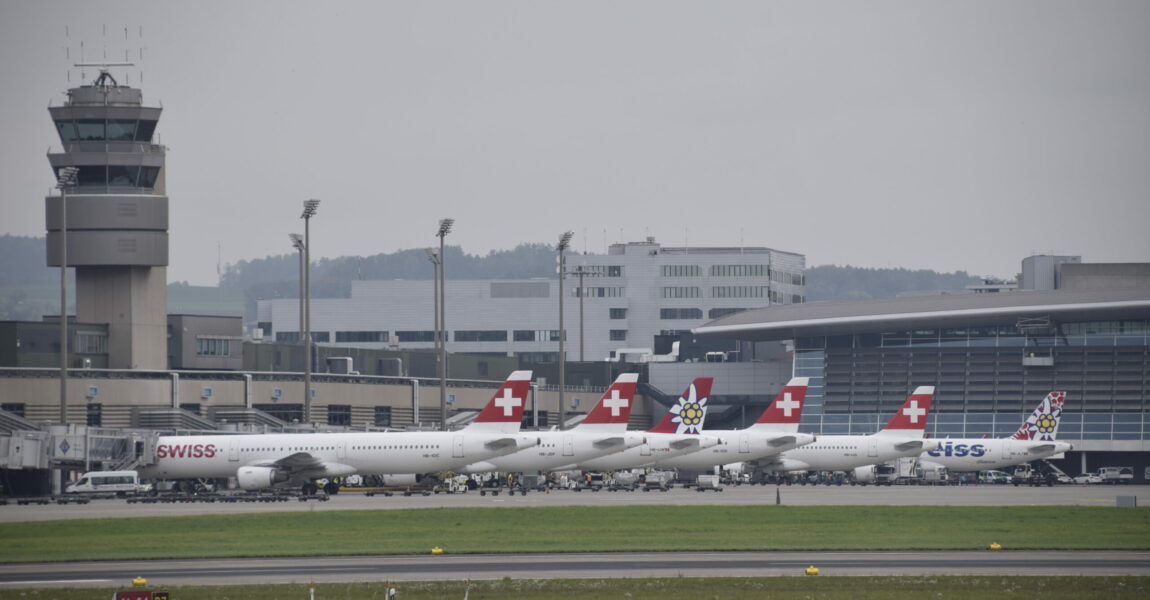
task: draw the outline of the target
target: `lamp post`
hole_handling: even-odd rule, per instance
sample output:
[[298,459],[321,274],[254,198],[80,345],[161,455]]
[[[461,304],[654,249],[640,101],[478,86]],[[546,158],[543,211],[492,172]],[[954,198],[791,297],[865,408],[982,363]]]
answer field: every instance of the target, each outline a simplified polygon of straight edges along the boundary
[[57,185],[61,195],[60,232],[60,382],[60,421],[62,425],[67,425],[67,375],[68,353],[68,334],[66,301],[67,297],[67,202],[67,189],[75,185],[79,169],[73,166],[61,168],[58,174]]
[[304,252],[306,248],[302,234],[291,233],[289,236],[293,246],[297,251],[298,256],[299,280],[298,303],[299,312],[298,339],[302,344],[303,340],[303,333],[305,326],[305,313],[304,306],[305,286],[304,273],[305,267]]
[[304,209],[300,217],[305,221],[305,230],[302,250],[304,263],[303,276],[303,300],[304,304],[303,319],[303,340],[305,347],[304,407],[303,414],[304,423],[311,423],[311,397],[312,349],[310,327],[310,220],[315,214],[320,201],[315,199],[304,200]]
[[559,428],[564,427],[566,408],[564,399],[565,385],[565,359],[564,342],[565,334],[563,314],[564,298],[565,260],[565,253],[573,236],[573,232],[568,231],[561,234],[557,247],[559,266],[558,265],[559,281],[559,330],[558,334],[559,340],[558,364],[559,382]]
[[438,252],[435,248],[430,247],[426,249],[429,261],[433,264],[433,313],[435,349],[437,364],[437,376],[440,372],[439,367],[441,358],[440,353],[441,338],[440,329],[440,314],[439,310],[440,302],[440,290],[439,286],[440,264],[441,264]]
[[578,277],[579,318],[579,338],[580,342],[579,351],[579,361],[583,363],[585,359],[584,350],[585,345],[584,324],[584,277],[593,273],[586,269],[584,265],[578,265],[570,274],[574,275]]
[[438,358],[440,393],[440,417],[441,429],[446,429],[447,414],[446,397],[446,374],[447,370],[446,359],[446,352],[447,330],[445,322],[445,267],[444,238],[450,232],[455,220],[451,218],[440,219],[437,235],[440,241],[438,259],[438,315],[437,324]]

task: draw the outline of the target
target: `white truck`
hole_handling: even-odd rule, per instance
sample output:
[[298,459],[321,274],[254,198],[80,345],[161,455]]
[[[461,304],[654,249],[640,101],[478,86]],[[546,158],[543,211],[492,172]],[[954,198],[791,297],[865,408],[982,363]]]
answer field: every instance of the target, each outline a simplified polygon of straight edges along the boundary
[[1103,484],[1127,484],[1132,483],[1134,477],[1133,472],[1133,467],[1101,467],[1097,473]]

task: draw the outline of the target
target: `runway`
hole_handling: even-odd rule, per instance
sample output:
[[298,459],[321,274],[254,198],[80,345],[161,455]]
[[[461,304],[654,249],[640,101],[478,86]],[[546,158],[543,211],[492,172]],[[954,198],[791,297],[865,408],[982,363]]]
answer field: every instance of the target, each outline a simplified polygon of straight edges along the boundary
[[530,492],[525,496],[491,495],[481,496],[477,493],[400,496],[367,496],[357,493],[340,493],[327,502],[221,503],[130,504],[121,499],[95,500],[85,505],[0,505],[0,523],[89,518],[135,518],[139,517],[296,511],[375,510],[454,507],[624,506],[641,505],[772,505],[776,503],[797,506],[824,505],[1019,506],[1055,505],[1072,506],[1115,506],[1117,496],[1134,496],[1138,506],[1150,506],[1150,486],[1098,486],[1068,485],[1038,488],[995,485],[966,486],[904,486],[886,487],[816,486],[735,486],[720,492],[698,492],[692,489],[675,488],[667,492],[591,492],[555,491],[550,493]]
[[1035,551],[1031,552],[949,551],[941,552],[698,552],[425,556],[401,556],[318,558],[132,561],[0,565],[0,588],[128,585],[134,577],[145,577],[152,588],[180,585],[208,585],[486,579],[621,578],[658,577],[738,577],[802,575],[805,568],[814,564],[827,576],[864,575],[1122,575],[1150,576],[1150,552]]

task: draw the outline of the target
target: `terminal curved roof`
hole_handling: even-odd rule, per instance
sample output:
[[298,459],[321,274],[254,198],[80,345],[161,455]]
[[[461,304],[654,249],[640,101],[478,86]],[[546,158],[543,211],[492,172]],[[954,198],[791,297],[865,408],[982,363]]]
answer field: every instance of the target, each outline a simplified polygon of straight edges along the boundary
[[844,302],[818,302],[776,306],[745,311],[714,320],[692,330],[696,335],[715,335],[753,341],[793,339],[799,337],[887,331],[894,329],[922,329],[944,327],[966,327],[1016,324],[1019,319],[1047,317],[1056,322],[1110,320],[1150,319],[1150,289],[1028,291],[981,294],[962,294],[919,296]]

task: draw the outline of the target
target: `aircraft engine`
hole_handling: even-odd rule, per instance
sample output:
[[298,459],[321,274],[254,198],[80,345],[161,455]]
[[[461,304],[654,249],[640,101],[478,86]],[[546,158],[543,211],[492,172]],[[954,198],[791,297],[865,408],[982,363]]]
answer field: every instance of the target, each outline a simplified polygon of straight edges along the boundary
[[289,479],[288,475],[277,469],[270,467],[249,467],[240,467],[237,472],[237,482],[241,489],[247,490],[268,489],[279,483],[287,482]]

